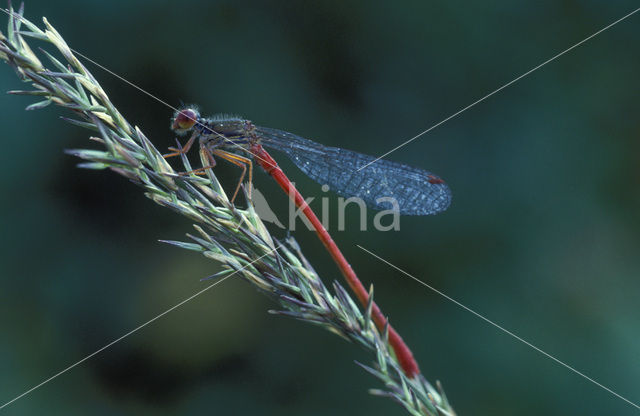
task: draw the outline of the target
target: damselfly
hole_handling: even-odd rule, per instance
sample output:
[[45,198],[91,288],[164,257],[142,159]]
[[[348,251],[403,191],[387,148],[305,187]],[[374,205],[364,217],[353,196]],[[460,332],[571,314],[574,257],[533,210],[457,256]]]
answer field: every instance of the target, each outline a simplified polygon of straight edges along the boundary
[[248,170],[250,183],[252,179],[252,159],[272,176],[309,221],[341,271],[347,282],[364,308],[370,308],[372,318],[380,332],[388,331],[389,340],[404,371],[410,378],[420,373],[419,368],[411,352],[395,329],[389,325],[387,319],[375,302],[371,302],[369,294],[328,232],[286,175],[262,145],[284,152],[304,173],[319,183],[328,185],[339,194],[349,197],[358,197],[375,209],[396,209],[400,214],[417,215],[435,214],[444,210],[450,205],[451,191],[441,178],[427,171],[384,160],[377,160],[370,156],[347,150],[325,146],[284,131],[256,126],[250,121],[236,117],[220,116],[203,119],[195,108],[184,108],[175,114],[171,128],[179,134],[193,133],[183,148],[169,148],[174,152],[164,156],[171,157],[186,153],[198,138],[201,152],[208,165],[191,172],[198,173],[214,167],[216,163],[215,155],[243,168],[241,179],[232,197],[233,201]]
[[243,168],[241,183],[249,166],[249,180],[253,179],[251,159],[255,160],[258,153],[264,152],[262,146],[284,152],[306,175],[319,183],[325,185],[342,196],[360,198],[373,209],[392,209],[404,215],[427,215],[440,213],[449,206],[451,199],[451,190],[441,178],[428,171],[385,160],[377,160],[373,157],[341,148],[325,146],[284,131],[254,125],[251,121],[240,118],[221,115],[205,119],[193,108],[184,108],[176,113],[171,128],[180,134],[193,133],[183,149],[170,148],[173,152],[165,157],[175,156],[188,151],[197,138],[210,165],[196,170],[201,171],[215,166],[215,155]]

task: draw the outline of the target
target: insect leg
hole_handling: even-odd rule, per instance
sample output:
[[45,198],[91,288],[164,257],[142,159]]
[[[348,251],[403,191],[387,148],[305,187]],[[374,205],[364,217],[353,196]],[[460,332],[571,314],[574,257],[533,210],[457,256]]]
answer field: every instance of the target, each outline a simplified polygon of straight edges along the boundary
[[196,132],[194,132],[188,141],[182,149],[179,149],[174,147],[170,147],[167,149],[173,152],[168,154],[162,155],[165,159],[183,154],[188,152],[193,144],[195,140],[196,136]]
[[232,163],[233,164],[242,168],[242,173],[240,179],[232,197],[231,202],[233,203],[237,195],[244,178],[247,171],[247,165],[249,168],[249,199],[251,199],[251,192],[253,169],[251,160],[248,158],[224,151],[224,150],[217,149],[212,151],[215,155],[220,157]]

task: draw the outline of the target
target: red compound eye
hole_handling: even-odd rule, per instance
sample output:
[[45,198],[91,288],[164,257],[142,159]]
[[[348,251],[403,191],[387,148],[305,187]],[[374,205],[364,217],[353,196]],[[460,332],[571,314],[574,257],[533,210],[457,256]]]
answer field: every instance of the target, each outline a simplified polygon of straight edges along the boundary
[[174,120],[172,127],[175,130],[189,130],[194,126],[199,115],[195,110],[191,109],[185,109],[180,111]]

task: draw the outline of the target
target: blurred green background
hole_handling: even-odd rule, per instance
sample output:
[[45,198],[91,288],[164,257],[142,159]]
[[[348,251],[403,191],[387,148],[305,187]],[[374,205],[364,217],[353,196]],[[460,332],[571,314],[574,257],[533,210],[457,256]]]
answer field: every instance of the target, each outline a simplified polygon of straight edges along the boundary
[[[640,311],[639,133],[640,15],[635,15],[390,155],[390,159],[425,168],[445,177],[454,192],[453,205],[442,216],[402,218],[400,232],[360,231],[357,210],[350,212],[347,231],[333,235],[364,281],[375,283],[377,299],[417,356],[426,378],[441,381],[459,415],[636,414],[638,410],[360,251],[360,244],[630,399],[640,402]],[[73,47],[174,106],[181,101],[199,103],[204,113],[230,112],[325,143],[376,155],[382,154],[633,10],[634,1],[424,2],[129,1],[32,1],[27,2],[26,16],[34,21],[46,15]],[[191,229],[189,222],[147,200],[138,188],[112,173],[79,170],[62,149],[90,146],[87,132],[59,121],[60,108],[25,113],[28,97],[0,96],[2,221],[0,293],[0,403],[4,403],[205,287],[199,279],[218,271],[216,262],[158,243],[157,239],[180,239]],[[352,362],[372,360],[365,352],[318,328],[265,313],[274,305],[241,280],[229,280],[125,339],[0,411],[7,414],[225,414],[304,415],[405,414],[394,402],[367,395],[368,387],[382,387]],[[162,149],[174,144],[169,125],[171,110],[87,63],[122,112]],[[295,234],[306,254],[327,282],[340,276],[314,235],[300,228]],[[261,171],[254,180],[278,215],[284,213],[287,200]],[[280,155],[281,164],[307,196],[322,196],[320,189]],[[8,65],[0,66],[0,91],[22,87]],[[232,189],[238,170],[222,165],[217,173]]]

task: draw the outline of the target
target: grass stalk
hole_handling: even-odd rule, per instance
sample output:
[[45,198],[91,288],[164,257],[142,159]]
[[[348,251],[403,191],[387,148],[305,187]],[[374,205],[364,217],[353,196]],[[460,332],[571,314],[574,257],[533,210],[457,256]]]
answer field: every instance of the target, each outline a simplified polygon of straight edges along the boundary
[[[91,141],[100,144],[100,149],[80,149],[67,152],[83,160],[79,166],[88,169],[108,169],[127,178],[142,188],[146,196],[156,203],[190,219],[196,232],[187,235],[188,241],[165,241],[180,248],[194,251],[221,264],[223,270],[211,278],[219,278],[234,273],[274,300],[280,306],[269,313],[291,317],[326,329],[349,341],[360,345],[374,357],[370,365],[358,364],[381,382],[385,388],[369,390],[372,394],[391,398],[402,405],[410,415],[455,415],[439,383],[435,387],[421,375],[410,378],[405,375],[399,362],[389,345],[388,325],[380,331],[372,321],[370,311],[363,311],[337,281],[327,287],[304,257],[298,244],[291,237],[282,242],[271,235],[252,207],[240,209],[232,204],[211,169],[206,177],[180,175],[169,165],[140,128],[131,125],[110,100],[98,82],[76,57],[57,30],[43,17],[44,29],[23,18],[23,6],[16,13],[9,5],[7,34],[0,33],[0,59],[9,64],[24,83],[29,84],[27,89],[10,91],[11,94],[30,95],[39,100],[26,108],[33,111],[54,104],[69,110],[75,116],[64,120],[92,132]],[[37,55],[30,46],[31,41],[41,41],[57,48],[58,58],[40,49]],[[191,170],[189,160],[183,155],[182,161],[186,171]]]

